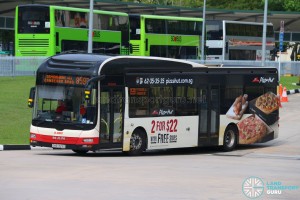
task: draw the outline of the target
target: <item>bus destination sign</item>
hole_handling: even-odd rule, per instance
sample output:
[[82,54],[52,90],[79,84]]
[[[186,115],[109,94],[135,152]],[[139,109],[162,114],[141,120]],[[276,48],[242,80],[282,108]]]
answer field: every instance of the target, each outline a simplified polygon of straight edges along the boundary
[[42,80],[43,83],[46,84],[55,84],[68,85],[85,86],[89,79],[89,77],[80,76],[64,75],[49,74],[45,74]]

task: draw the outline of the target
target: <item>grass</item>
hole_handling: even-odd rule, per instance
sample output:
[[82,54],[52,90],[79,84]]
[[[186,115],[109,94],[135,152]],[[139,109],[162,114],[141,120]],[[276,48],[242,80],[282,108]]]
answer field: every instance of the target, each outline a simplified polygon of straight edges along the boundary
[[290,76],[292,77],[285,76],[281,76],[280,81],[280,82],[284,88],[285,86],[287,90],[296,89],[300,89],[300,86],[298,85],[293,85],[293,83],[300,83],[299,77],[297,76]]
[[[1,112],[0,125],[0,144],[29,144],[29,130],[31,122],[32,111],[33,110],[27,107],[27,102],[30,88],[34,85],[35,81],[35,77],[29,76],[31,77],[0,77],[0,89],[1,93],[0,98],[0,108]],[[299,83],[299,77],[295,77],[281,77],[280,83],[287,88],[287,90],[293,89],[300,88],[300,86],[293,85],[292,83]]]
[[31,120],[31,114],[32,110],[27,107],[27,103],[30,87],[34,86],[35,81],[35,77],[32,76],[28,77],[0,77],[0,90],[1,94],[0,101],[0,109],[1,113],[0,126],[0,144],[29,144],[29,131]]

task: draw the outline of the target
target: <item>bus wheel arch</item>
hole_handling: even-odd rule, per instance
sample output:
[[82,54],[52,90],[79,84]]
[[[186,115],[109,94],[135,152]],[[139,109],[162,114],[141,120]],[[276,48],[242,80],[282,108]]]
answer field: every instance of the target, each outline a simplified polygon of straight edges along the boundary
[[147,149],[147,143],[148,145],[147,137],[147,133],[145,129],[141,127],[137,127],[133,132],[130,139],[130,149],[128,153],[130,155],[139,155]]
[[224,132],[223,145],[223,150],[226,151],[230,151],[234,150],[238,143],[238,138],[239,133],[236,125],[237,124],[231,123],[226,128]]

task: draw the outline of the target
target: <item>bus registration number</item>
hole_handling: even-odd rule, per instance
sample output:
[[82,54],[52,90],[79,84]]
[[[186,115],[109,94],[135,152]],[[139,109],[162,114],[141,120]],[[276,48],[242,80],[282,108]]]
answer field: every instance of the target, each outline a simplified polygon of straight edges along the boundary
[[52,144],[52,148],[54,148],[65,149],[66,147],[66,145],[62,144]]

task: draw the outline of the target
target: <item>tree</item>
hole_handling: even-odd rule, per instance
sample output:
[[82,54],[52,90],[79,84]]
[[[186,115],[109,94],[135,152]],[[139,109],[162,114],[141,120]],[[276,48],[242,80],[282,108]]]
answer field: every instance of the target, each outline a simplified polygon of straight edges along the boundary
[[[263,10],[264,8],[265,0],[207,0],[206,3],[206,8],[217,9],[241,10]],[[124,2],[135,2],[147,4],[166,5],[170,5],[183,7],[187,7],[196,8],[203,7],[203,0],[121,0]],[[272,11],[296,11],[300,12],[300,5],[299,0],[268,0],[268,9]]]
[[299,13],[300,9],[300,5],[299,0],[285,0],[283,6],[284,10],[287,11],[298,11]]
[[[268,3],[269,1],[268,9],[274,11],[283,11],[284,9],[284,7],[283,6],[285,1],[288,1],[286,0],[269,0]],[[262,0],[263,2],[265,1],[263,0]]]

